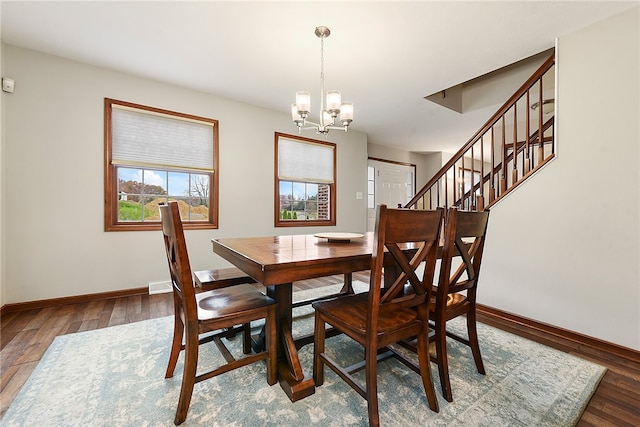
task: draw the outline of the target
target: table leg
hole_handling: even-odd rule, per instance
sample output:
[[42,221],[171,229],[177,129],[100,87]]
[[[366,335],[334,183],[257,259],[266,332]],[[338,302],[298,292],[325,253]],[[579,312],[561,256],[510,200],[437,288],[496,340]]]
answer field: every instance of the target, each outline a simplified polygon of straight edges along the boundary
[[304,373],[301,366],[293,337],[291,328],[292,320],[292,295],[293,287],[291,283],[274,286],[267,286],[267,295],[275,299],[278,303],[277,330],[279,335],[278,352],[278,365],[279,381],[281,386],[292,402],[299,400],[312,394],[315,392],[315,384],[312,377]]
[[352,281],[352,273],[350,272],[344,274],[344,282],[343,286],[340,291],[341,294],[353,294],[355,293],[353,288]]

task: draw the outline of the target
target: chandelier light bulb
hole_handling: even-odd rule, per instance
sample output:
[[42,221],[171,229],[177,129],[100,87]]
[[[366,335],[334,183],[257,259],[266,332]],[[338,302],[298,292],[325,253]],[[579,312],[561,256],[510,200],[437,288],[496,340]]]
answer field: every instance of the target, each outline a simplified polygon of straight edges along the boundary
[[309,114],[310,110],[310,106],[311,100],[310,93],[305,91],[296,92],[296,103],[298,114],[304,118]]
[[331,116],[335,118],[340,113],[341,101],[341,93],[336,90],[328,90],[326,97],[326,107],[327,111]]
[[353,103],[351,102],[345,102],[341,104],[340,111],[340,120],[343,126],[347,126],[352,122],[353,118]]

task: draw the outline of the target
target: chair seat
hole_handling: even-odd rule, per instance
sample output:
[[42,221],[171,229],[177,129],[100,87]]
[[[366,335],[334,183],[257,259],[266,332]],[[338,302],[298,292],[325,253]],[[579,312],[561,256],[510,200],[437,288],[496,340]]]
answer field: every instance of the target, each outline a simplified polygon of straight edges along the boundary
[[[458,293],[455,293],[447,295],[447,302],[446,304],[447,308],[453,308],[462,304],[468,303],[468,299],[467,299],[466,295]],[[431,298],[430,311],[434,311],[436,296],[432,293]]]
[[231,315],[236,316],[241,312],[256,310],[267,306],[276,304],[276,301],[262,293],[252,285],[247,284],[243,285],[238,285],[209,291],[196,294],[196,298],[198,310],[198,320],[221,319]]
[[[366,332],[368,304],[368,293],[360,293],[360,294],[344,296],[337,299],[321,302],[317,302],[312,305],[315,310],[320,312],[326,317],[350,329],[357,334],[362,335]],[[417,319],[417,312],[413,309],[404,309],[391,312],[381,312],[378,318],[378,331],[381,333],[387,333],[407,324],[412,321]]]
[[255,280],[237,268],[225,268],[219,269],[197,271],[193,273],[195,283],[199,290],[205,291],[227,287],[233,285],[256,283]]
[[[450,319],[459,316],[459,315],[467,312],[470,302],[466,295],[459,293],[455,293],[447,295],[446,312],[447,318]],[[432,294],[430,304],[430,312],[431,314],[435,313],[436,301],[436,296]]]

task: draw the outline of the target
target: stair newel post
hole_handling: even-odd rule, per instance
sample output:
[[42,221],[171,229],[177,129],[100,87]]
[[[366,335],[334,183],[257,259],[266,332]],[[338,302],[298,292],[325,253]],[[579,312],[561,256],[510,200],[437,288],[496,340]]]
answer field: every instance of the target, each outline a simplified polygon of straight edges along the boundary
[[526,103],[527,107],[525,117],[526,115],[525,125],[526,129],[525,148],[525,154],[526,158],[525,167],[525,175],[532,169],[530,152],[531,148],[530,143],[530,92],[531,91],[527,90],[526,95]]
[[[445,209],[449,207],[448,198],[448,177],[447,172],[445,172],[444,177],[444,205]],[[452,165],[450,169],[454,167]]]
[[471,147],[471,173],[470,175],[471,179],[470,190],[470,201],[471,203],[470,210],[477,210],[476,206],[475,189],[475,156],[474,151],[475,145],[477,141]]
[[481,172],[479,186],[479,194],[477,198],[477,210],[484,210],[484,179],[485,175],[484,160],[484,134],[480,138],[480,156],[481,162],[480,166]]
[[491,127],[490,150],[491,165],[490,176],[490,184],[489,201],[490,203],[494,201],[496,197],[495,182],[495,143],[494,130],[494,126]]
[[543,125],[543,109],[542,107],[543,103],[543,99],[542,76],[539,79],[539,103],[540,107],[538,109],[538,164],[542,163],[544,159],[544,148]]
[[465,187],[465,158],[464,153],[461,158],[461,166],[459,170],[460,190],[460,209],[464,209],[465,207],[466,192]]
[[457,169],[461,167],[459,166],[456,167],[456,163],[454,163],[453,166],[453,172],[452,170],[453,176],[453,205],[458,207],[459,210],[460,208],[460,198],[458,194],[460,190],[459,186],[460,186]]
[[512,186],[518,181],[517,160],[517,154],[518,150],[517,145],[517,103],[514,103],[513,108],[513,114],[514,118],[513,127],[513,151],[512,160],[513,164],[512,171]]
[[506,135],[505,115],[502,115],[501,120],[502,135],[501,136],[501,151],[502,155],[501,168],[500,195],[507,191],[507,180],[506,178],[507,174],[506,169],[507,165],[506,140],[505,133]]

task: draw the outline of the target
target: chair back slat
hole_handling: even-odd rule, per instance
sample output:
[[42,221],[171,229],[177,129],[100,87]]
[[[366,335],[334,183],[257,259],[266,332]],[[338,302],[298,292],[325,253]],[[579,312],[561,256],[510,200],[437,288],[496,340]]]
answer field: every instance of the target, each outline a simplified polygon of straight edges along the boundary
[[[440,274],[438,285],[438,294],[444,296],[448,294],[468,290],[476,290],[482,257],[489,215],[489,211],[475,212],[459,211],[455,208],[450,208],[447,217],[447,223],[445,227],[445,235]],[[451,269],[455,258],[460,261],[452,275]]]
[[[368,322],[370,331],[377,331],[377,317],[380,313],[414,307],[420,307],[421,315],[428,316],[427,309],[435,269],[441,226],[444,210],[440,209],[435,211],[396,209],[389,209],[384,205],[380,205],[377,212],[375,236],[375,246],[372,261],[370,284]],[[388,274],[398,274],[392,284],[384,288],[383,270]]]
[[166,252],[173,289],[174,303],[183,310],[187,318],[193,317],[197,318],[197,310],[195,298],[195,290],[193,280],[183,228],[177,203],[171,203],[168,205],[160,205],[159,207]]

